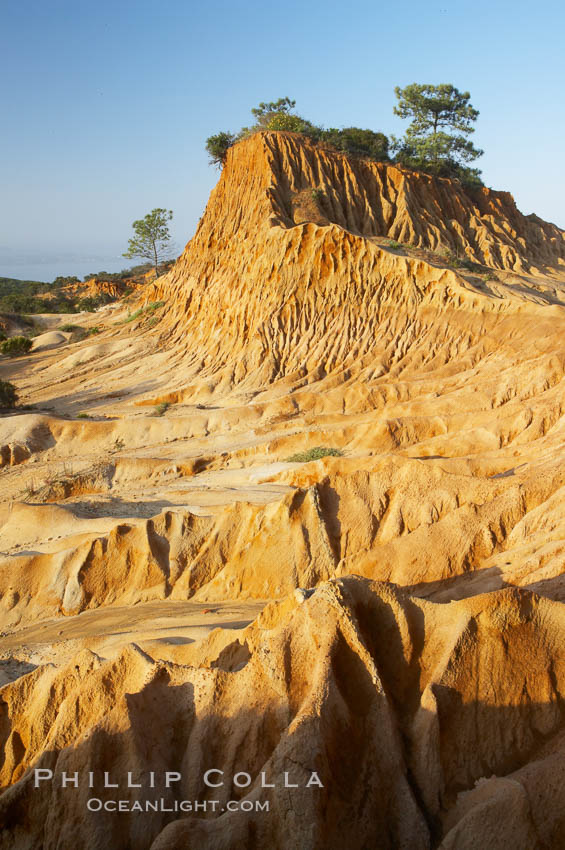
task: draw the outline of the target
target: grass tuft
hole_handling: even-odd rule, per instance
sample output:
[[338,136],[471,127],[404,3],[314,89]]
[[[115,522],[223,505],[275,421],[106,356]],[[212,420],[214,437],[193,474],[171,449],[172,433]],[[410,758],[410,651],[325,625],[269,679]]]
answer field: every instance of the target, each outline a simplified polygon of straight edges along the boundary
[[329,447],[324,447],[318,446],[302,452],[297,453],[287,458],[286,457],[286,462],[291,462],[304,463],[317,460],[327,456],[340,457],[345,454],[340,449]]

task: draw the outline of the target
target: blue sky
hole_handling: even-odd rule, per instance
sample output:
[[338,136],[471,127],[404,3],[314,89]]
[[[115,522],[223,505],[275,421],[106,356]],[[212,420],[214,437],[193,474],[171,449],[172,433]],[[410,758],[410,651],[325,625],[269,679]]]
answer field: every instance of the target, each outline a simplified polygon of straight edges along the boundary
[[207,163],[205,138],[222,129],[236,130],[251,120],[249,109],[259,102],[289,95],[296,100],[299,113],[324,126],[358,125],[401,135],[406,123],[393,116],[394,87],[412,82],[450,82],[471,93],[473,105],[481,111],[473,141],[487,152],[479,162],[486,185],[512,192],[522,212],[534,212],[565,227],[565,192],[563,88],[565,65],[562,37],[565,14],[559,2],[449,2],[407,2],[397,5],[362,0],[267,3],[217,0],[209,5],[188,0],[96,0],[3,0],[0,86],[3,118],[0,140],[0,275],[14,273],[14,261],[21,270],[62,260],[62,273],[72,273],[74,264],[113,262],[116,269],[129,264],[118,256],[126,249],[132,221],[157,206],[174,209],[173,233],[180,250],[192,234],[218,175]]

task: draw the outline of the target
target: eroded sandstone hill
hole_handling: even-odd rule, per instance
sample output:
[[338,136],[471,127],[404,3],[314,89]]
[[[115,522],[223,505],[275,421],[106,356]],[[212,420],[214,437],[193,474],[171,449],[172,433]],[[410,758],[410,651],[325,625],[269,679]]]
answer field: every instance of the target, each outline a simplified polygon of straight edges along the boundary
[[[353,376],[361,378],[354,393],[345,390],[345,399],[369,392],[376,378],[412,367],[428,373],[432,367],[476,354],[505,332],[505,320],[523,308],[523,298],[542,304],[562,302],[552,277],[565,271],[564,231],[535,217],[521,215],[509,194],[486,189],[466,190],[456,181],[434,178],[378,163],[361,161],[318,148],[293,135],[261,133],[229,150],[226,166],[194,236],[170,274],[160,280],[152,297],[168,301],[170,338],[178,355],[184,345],[183,379],[197,373],[201,397],[213,389],[269,390],[295,388],[301,382],[323,381],[327,390]],[[477,262],[476,273],[464,278],[446,262],[445,252]],[[531,281],[531,273],[541,269],[549,273],[548,282]],[[392,239],[406,244],[391,250]]]
[[[266,133],[234,146],[192,242],[170,272],[145,289],[144,300],[130,316],[122,306],[96,315],[96,337],[19,359],[11,374],[24,400],[37,406],[1,420],[0,674],[9,680],[0,690],[1,847],[60,848],[320,850],[324,848],[562,848],[563,820],[565,525],[565,259],[563,231],[532,216],[521,216],[509,194],[479,190],[322,150],[293,135]],[[56,782],[62,771],[161,772],[168,769],[183,775],[165,799],[270,800],[271,814],[235,812],[96,814],[87,811],[88,786],[69,793]],[[253,774],[249,788],[205,789],[200,776],[209,767]],[[324,789],[284,789],[284,772],[302,777],[319,770]],[[310,462],[287,459],[319,445],[343,454]],[[225,606],[251,599],[248,616],[230,623]],[[52,770],[56,781],[33,788],[33,767]],[[148,788],[119,794],[130,801],[163,796]],[[256,621],[240,632],[266,600],[274,600]],[[274,789],[260,789],[261,771],[276,782]]]

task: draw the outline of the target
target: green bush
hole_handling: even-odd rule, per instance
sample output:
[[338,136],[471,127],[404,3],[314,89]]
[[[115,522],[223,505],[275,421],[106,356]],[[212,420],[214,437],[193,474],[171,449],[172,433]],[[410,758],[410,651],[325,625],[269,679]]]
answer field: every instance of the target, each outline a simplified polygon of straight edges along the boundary
[[228,149],[242,139],[261,131],[278,131],[299,133],[315,143],[321,143],[334,149],[355,156],[365,157],[379,161],[389,161],[389,139],[385,134],[365,128],[351,127],[341,129],[331,128],[326,130],[294,112],[296,102],[287,97],[272,102],[262,103],[251,111],[256,121],[251,127],[244,127],[236,134],[229,132],[222,132],[208,138],[206,142],[206,149],[210,157],[210,163],[222,167],[225,163]]
[[388,248],[395,249],[399,249],[403,247],[403,243],[399,242],[395,240],[388,240],[387,244],[386,242]]
[[116,300],[106,293],[102,294],[94,297],[86,297],[79,300],[77,306],[80,311],[94,312],[98,308]]
[[80,331],[82,330],[81,326],[75,324],[67,323],[59,327],[60,332],[64,332],[71,333],[76,331]]
[[16,336],[6,340],[0,344],[0,353],[10,356],[17,356],[28,352],[32,345],[32,341],[26,337],[22,336]]
[[158,404],[154,407],[154,412],[156,416],[163,416],[164,414],[170,406],[170,402],[162,402]]
[[231,132],[221,132],[217,134],[209,137],[206,141],[206,149],[209,155],[210,163],[221,168],[225,163],[228,149],[238,140]]
[[11,382],[0,380],[0,407],[9,408],[11,409],[15,407],[18,397],[16,388]]
[[389,161],[389,140],[385,134],[368,129],[356,127],[349,127],[342,129],[331,128],[320,132],[319,140],[328,144],[334,148],[350,155],[369,158],[378,161]]
[[305,451],[297,453],[285,459],[288,462],[296,462],[303,463],[318,460],[327,456],[340,457],[345,453],[339,449],[328,447],[323,447],[319,446]]

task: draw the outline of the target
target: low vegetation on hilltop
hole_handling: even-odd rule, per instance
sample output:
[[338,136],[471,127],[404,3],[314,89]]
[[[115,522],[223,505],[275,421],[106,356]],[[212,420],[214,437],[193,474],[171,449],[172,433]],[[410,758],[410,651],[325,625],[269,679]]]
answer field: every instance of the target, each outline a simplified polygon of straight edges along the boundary
[[296,102],[287,97],[270,102],[263,102],[251,110],[256,122],[249,127],[244,127],[236,134],[224,131],[209,137],[205,144],[211,163],[221,168],[226,160],[228,149],[239,141],[259,131],[283,131],[299,133],[314,143],[338,151],[376,161],[396,163],[434,175],[457,178],[466,186],[482,186],[480,171],[468,164],[482,155],[482,151],[474,147],[468,137],[474,130],[473,123],[480,113],[470,105],[470,92],[461,92],[451,84],[423,85],[414,83],[402,89],[398,87],[394,91],[399,102],[393,112],[400,117],[412,119],[404,138],[389,137],[382,132],[360,127],[324,128],[295,113]]
[[[101,292],[95,295],[85,295],[85,286],[77,276],[59,276],[52,283],[0,277],[0,313],[21,315],[46,313],[51,314],[71,314],[86,311],[91,312],[128,294],[127,283],[131,282],[138,285],[144,282],[144,276],[152,268],[148,262],[116,273],[102,271],[90,273],[84,276],[84,282],[95,279],[97,284],[114,283],[123,288],[123,292],[113,295],[108,292]],[[168,267],[174,261],[167,261],[161,264],[161,269]]]

